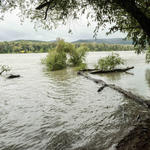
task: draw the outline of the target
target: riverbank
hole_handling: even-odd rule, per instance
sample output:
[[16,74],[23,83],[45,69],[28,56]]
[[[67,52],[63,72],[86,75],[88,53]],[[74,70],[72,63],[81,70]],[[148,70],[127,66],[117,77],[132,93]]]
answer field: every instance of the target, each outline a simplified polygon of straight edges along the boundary
[[139,123],[141,124],[136,125],[133,130],[130,131],[129,134],[128,134],[120,141],[116,147],[117,150],[150,150],[150,119],[148,119],[146,120]]

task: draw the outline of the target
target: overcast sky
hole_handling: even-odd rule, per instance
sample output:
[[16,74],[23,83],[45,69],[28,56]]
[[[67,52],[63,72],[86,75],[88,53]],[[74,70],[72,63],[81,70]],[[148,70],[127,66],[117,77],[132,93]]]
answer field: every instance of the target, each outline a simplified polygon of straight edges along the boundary
[[[93,22],[92,26],[88,27],[86,25],[86,21],[84,21],[84,19],[78,21],[77,23],[75,22],[72,24],[71,25],[72,31],[73,29],[73,34],[68,33],[69,27],[67,26],[60,26],[59,28],[52,30],[47,31],[39,28],[38,31],[35,31],[34,26],[35,25],[28,20],[25,20],[25,21],[22,26],[20,20],[16,15],[16,12],[14,12],[10,14],[8,12],[5,16],[5,17],[4,21],[0,21],[0,41],[10,41],[22,39],[29,40],[35,40],[50,41],[54,40],[59,37],[65,39],[65,41],[70,42],[75,41],[81,39],[93,39],[93,32],[95,28],[95,24]],[[125,36],[125,35],[119,32],[106,36],[106,32],[107,30],[102,31],[100,30],[98,34],[97,39],[108,38],[124,38]],[[110,26],[111,25],[107,26],[110,27]]]

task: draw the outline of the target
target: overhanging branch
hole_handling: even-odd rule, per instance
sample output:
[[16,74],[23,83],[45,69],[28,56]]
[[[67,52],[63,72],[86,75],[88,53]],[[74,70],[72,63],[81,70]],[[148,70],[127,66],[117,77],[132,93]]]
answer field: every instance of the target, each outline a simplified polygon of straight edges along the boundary
[[50,6],[50,4],[49,2],[46,10],[45,15],[44,21],[45,19],[46,21],[47,15],[47,13]]
[[43,3],[46,1],[42,1],[44,2],[42,3],[37,7],[35,8],[38,10],[42,9],[43,8],[48,5],[50,5],[50,2]]

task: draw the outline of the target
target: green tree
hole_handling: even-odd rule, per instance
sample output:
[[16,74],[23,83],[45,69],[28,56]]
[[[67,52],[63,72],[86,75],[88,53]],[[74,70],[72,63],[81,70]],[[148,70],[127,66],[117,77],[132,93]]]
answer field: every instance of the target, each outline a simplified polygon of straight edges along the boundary
[[66,68],[67,64],[66,65],[67,56],[66,58],[66,53],[62,52],[64,53],[59,53],[56,51],[53,51],[49,52],[50,53],[46,56],[47,57],[42,60],[43,62],[44,60],[45,65],[46,63],[47,68],[49,71],[53,71],[62,69]]
[[[86,55],[86,51],[88,51],[88,48],[84,46],[85,47],[81,47],[77,49],[75,49],[75,46],[73,44],[65,42],[63,39],[58,38],[57,40],[57,44],[56,48],[50,50],[48,56],[47,54],[46,58],[42,59],[42,63],[45,63],[48,68],[48,70],[52,71],[57,70],[63,69],[67,67],[67,65],[75,66],[79,66],[81,64],[83,67],[83,62],[85,59]],[[69,59],[67,62],[67,58],[69,57]]]
[[106,70],[110,70],[114,69],[118,66],[122,64],[124,64],[125,60],[118,56],[120,55],[117,53],[112,53],[106,57],[102,58],[101,57],[98,61],[98,64],[96,65],[95,66],[96,69]]
[[68,61],[71,65],[76,66],[80,66],[78,65],[83,64],[83,60],[84,61],[87,54],[86,52],[89,51],[89,47],[88,49],[86,46],[81,46],[80,48],[74,49],[76,48],[70,49],[69,53],[68,53],[70,58],[69,59]]
[[146,63],[150,63],[150,46],[146,53]]
[[14,54],[15,53],[19,53],[22,49],[22,47],[18,46],[14,46],[13,49]]
[[42,59],[42,63],[45,63],[47,67],[47,68],[49,71],[53,71],[63,69],[67,67],[67,57],[66,53],[69,49],[71,47],[69,47],[70,45],[66,43],[65,42],[63,39],[59,39],[58,37],[57,41],[57,45],[55,49],[50,50],[47,56],[45,57],[47,58]]

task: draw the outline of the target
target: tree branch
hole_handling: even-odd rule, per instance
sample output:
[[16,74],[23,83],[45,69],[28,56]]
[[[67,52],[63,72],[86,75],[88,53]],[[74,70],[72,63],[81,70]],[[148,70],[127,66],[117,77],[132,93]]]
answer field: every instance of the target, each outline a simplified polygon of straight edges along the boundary
[[47,13],[50,6],[50,4],[49,2],[45,13],[44,21],[45,19],[46,21],[47,15]]
[[[48,2],[40,4],[37,8],[36,6],[36,9],[39,10],[43,8],[48,5],[50,5],[50,2]],[[43,0],[43,2],[44,2],[44,1]]]

